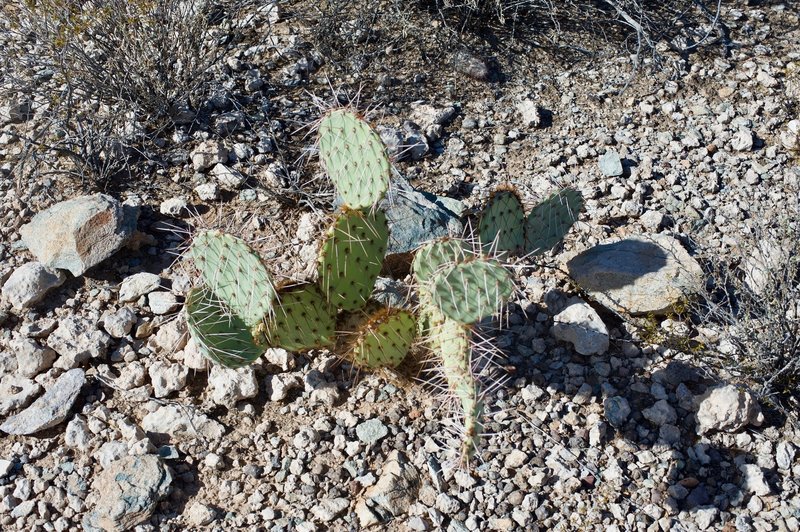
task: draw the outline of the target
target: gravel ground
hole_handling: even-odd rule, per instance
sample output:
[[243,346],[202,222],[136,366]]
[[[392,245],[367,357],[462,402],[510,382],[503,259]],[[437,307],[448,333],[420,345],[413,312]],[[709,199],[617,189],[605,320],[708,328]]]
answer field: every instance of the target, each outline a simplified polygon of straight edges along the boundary
[[[645,335],[636,321],[579,291],[558,265],[599,243],[641,234],[671,237],[699,260],[733,256],[759,219],[797,208],[800,178],[797,106],[800,101],[800,18],[791,3],[756,5],[734,2],[722,7],[732,43],[682,57],[665,50],[665,66],[654,74],[644,68],[622,94],[614,92],[629,78],[631,57],[616,55],[570,65],[497,59],[505,81],[473,79],[464,74],[463,58],[440,64],[422,63],[411,42],[386,55],[386,68],[349,78],[312,46],[311,29],[288,11],[272,23],[273,47],[257,51],[240,44],[217,72],[223,99],[239,101],[239,108],[213,107],[206,128],[179,128],[164,139],[164,166],[143,169],[140,179],[107,185],[107,193],[139,212],[135,232],[119,219],[127,244],[91,266],[34,269],[31,243],[48,237],[40,232],[26,239],[19,229],[41,210],[95,190],[67,176],[37,176],[22,184],[10,170],[23,146],[15,135],[34,128],[39,117],[13,118],[21,100],[0,101],[0,281],[4,282],[0,329],[0,523],[4,530],[354,530],[370,527],[385,530],[800,530],[800,434],[790,420],[733,387],[683,345],[657,341],[667,336],[702,337],[715,349],[724,353],[725,331],[698,330],[672,317],[648,318],[657,334]],[[319,100],[330,100],[330,87],[359,85],[362,106],[387,143],[399,138],[396,169],[417,189],[460,200],[467,209],[475,207],[500,183],[512,183],[530,206],[559,185],[575,186],[587,198],[585,211],[557,254],[515,268],[518,291],[495,338],[505,355],[506,383],[491,390],[482,452],[470,471],[450,468],[445,418],[432,387],[383,374],[360,374],[325,350],[300,355],[273,348],[248,369],[228,370],[207,365],[188,338],[180,309],[191,280],[177,258],[189,224],[229,226],[253,241],[277,275],[301,277],[316,257],[315,241],[333,197],[308,151],[313,141],[300,126],[320,117]],[[581,321],[565,311],[579,308],[594,321],[595,336],[559,331]],[[12,286],[14,277],[37,280]]]

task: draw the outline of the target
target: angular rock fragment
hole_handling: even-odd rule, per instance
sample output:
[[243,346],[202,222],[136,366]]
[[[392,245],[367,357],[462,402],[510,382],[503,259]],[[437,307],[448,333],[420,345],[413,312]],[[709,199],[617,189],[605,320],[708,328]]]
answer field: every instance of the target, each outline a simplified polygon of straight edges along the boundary
[[66,278],[64,273],[34,261],[25,264],[14,270],[3,285],[2,290],[2,296],[16,309],[21,310],[34,305],[42,300],[48,291],[63,284]]
[[0,426],[0,430],[10,434],[25,435],[33,434],[57,425],[66,419],[85,381],[85,372],[80,369],[73,369],[61,375],[50,387],[43,396],[38,399],[30,406],[18,414],[8,419]]

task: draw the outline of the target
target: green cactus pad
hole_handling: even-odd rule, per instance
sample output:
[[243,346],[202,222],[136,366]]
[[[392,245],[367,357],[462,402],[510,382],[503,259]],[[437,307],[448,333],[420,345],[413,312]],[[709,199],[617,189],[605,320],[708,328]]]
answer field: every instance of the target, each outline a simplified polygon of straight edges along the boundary
[[368,208],[376,204],[388,190],[391,173],[390,161],[385,146],[378,135],[368,124],[353,113],[343,109],[335,109],[323,118],[319,127],[319,151],[322,164],[333,182],[344,204],[354,208]]
[[403,361],[410,349],[415,337],[416,321],[413,314],[404,310],[383,308],[368,317],[359,328],[348,352],[348,357],[357,366],[370,369],[385,368],[395,368]]
[[254,343],[250,328],[237,316],[232,314],[214,293],[206,287],[198,287],[190,290],[187,296],[185,308],[188,328],[191,335],[203,355],[212,361],[229,368],[238,368],[251,363],[263,355],[264,349]]
[[303,284],[279,289],[273,315],[267,322],[264,332],[268,344],[274,347],[278,347],[291,351],[300,351],[332,345],[335,332],[335,318],[331,308],[317,285],[313,284]]
[[463,417],[463,437],[460,456],[463,464],[467,464],[477,450],[482,430],[483,403],[480,399],[480,384],[471,369],[471,327],[446,318],[435,308],[431,308],[426,311],[430,318],[430,327],[428,331],[428,344],[433,353],[438,353],[442,362],[441,371],[450,391],[460,404]]
[[368,214],[358,210],[345,209],[336,219],[327,232],[320,254],[318,270],[320,287],[327,300],[333,307],[347,311],[361,308],[370,296],[380,271],[389,236],[387,220],[384,214],[380,211]]
[[499,189],[493,193],[481,214],[478,229],[480,240],[484,247],[492,249],[496,253],[508,252],[513,253],[522,248],[525,242],[525,217],[523,205],[515,191],[507,189]]
[[459,264],[435,276],[429,290],[432,301],[446,317],[464,324],[474,323],[487,316],[494,314],[500,305],[510,297],[514,288],[512,279],[508,271],[496,262],[478,259]]
[[420,284],[424,285],[430,282],[434,275],[444,269],[448,269],[457,264],[464,261],[468,257],[468,253],[464,248],[463,241],[457,239],[445,238],[427,243],[420,248],[416,253],[412,266],[415,277]]
[[188,254],[201,274],[205,285],[230,308],[231,312],[239,316],[248,327],[254,326],[271,313],[275,292],[270,275],[257,253],[242,240],[231,235],[215,230],[209,230],[197,234],[194,238]]
[[567,188],[553,194],[532,210],[525,223],[525,254],[537,255],[547,252],[560,242],[577,219],[580,212],[583,207],[583,197],[579,191]]

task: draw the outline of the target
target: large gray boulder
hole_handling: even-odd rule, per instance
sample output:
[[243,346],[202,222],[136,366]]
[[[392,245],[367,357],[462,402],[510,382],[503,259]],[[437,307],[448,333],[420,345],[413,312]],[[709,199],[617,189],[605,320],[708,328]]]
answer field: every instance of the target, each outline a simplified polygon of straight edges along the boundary
[[650,236],[635,236],[614,242],[597,245],[567,260],[566,267],[569,274],[581,288],[606,307],[617,312],[635,315],[663,315],[673,310],[675,304],[687,295],[698,292],[702,286],[703,272],[700,266],[689,254],[678,241],[670,236],[661,234]]
[[138,217],[138,208],[122,204],[112,197],[105,194],[96,194],[76,198],[58,203],[34,216],[30,223],[22,226],[20,230],[22,241],[39,262],[51,267],[69,270],[75,276],[81,275],[88,269],[109,257],[122,247],[135,231]]

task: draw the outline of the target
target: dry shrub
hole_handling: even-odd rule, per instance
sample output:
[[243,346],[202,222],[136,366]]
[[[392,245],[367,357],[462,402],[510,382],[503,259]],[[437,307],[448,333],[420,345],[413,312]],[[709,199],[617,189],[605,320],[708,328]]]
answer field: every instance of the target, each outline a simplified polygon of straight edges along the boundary
[[125,171],[132,160],[147,158],[146,140],[155,138],[173,125],[181,107],[201,94],[210,77],[210,73],[238,32],[227,15],[245,9],[250,0],[234,0],[215,2],[204,0],[25,0],[0,7],[0,27],[4,34],[4,56],[0,61],[0,100],[15,102],[23,99],[31,102],[37,119],[17,129],[25,145],[15,168],[19,182],[40,171],[64,171],[95,182]]
[[720,332],[720,343],[705,353],[706,360],[738,382],[749,386],[763,400],[775,406],[796,422],[800,404],[800,257],[797,253],[797,243],[800,239],[800,211],[796,206],[782,205],[753,219],[757,222],[748,233],[741,235],[738,248],[730,259],[716,259],[710,262],[710,279],[706,292],[695,308],[701,325]]

